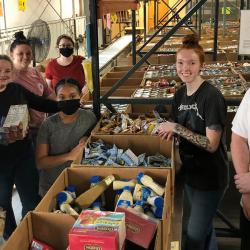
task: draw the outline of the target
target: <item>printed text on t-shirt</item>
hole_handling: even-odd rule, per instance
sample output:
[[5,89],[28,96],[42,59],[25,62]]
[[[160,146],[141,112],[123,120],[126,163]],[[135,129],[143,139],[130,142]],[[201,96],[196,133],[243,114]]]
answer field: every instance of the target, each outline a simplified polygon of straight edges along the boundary
[[197,103],[193,103],[195,104],[185,105],[181,104],[178,108],[179,111],[188,110],[192,110],[196,111],[196,115],[201,119],[204,120],[203,118],[199,113],[198,106],[197,108]]

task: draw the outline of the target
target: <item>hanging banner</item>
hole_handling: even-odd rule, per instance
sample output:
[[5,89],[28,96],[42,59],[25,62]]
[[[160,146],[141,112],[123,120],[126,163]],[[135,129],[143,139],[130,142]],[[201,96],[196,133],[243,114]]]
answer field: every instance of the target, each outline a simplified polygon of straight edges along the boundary
[[239,54],[244,55],[250,55],[250,21],[249,23],[250,17],[250,10],[241,10],[240,27],[240,31],[239,48]]
[[224,15],[230,15],[231,13],[231,8],[229,7],[226,7],[222,8],[222,15],[226,14]]
[[111,19],[112,23],[117,23],[118,19],[116,14],[111,14]]
[[3,2],[4,1],[0,0],[0,17],[3,16]]
[[111,29],[111,15],[109,12],[106,16],[107,22],[107,28],[110,29]]
[[18,0],[18,10],[21,11],[25,11],[26,9],[26,0]]

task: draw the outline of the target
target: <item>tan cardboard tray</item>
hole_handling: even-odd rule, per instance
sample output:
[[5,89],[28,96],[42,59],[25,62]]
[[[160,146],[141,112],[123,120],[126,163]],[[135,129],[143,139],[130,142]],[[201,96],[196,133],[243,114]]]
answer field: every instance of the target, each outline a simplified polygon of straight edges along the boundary
[[59,214],[39,212],[29,212],[25,217],[3,247],[2,250],[29,250],[33,238],[46,244],[56,249],[65,250],[68,246],[68,232],[72,227],[75,221],[74,217],[64,214]]
[[[156,119],[153,113],[127,113],[128,116],[133,120],[137,119],[139,117],[145,117],[147,120],[147,118],[151,120],[152,118],[155,122],[156,120]],[[109,133],[101,130],[101,128],[102,120],[104,119],[102,116],[101,118],[91,132],[91,135],[98,135],[96,134],[109,135],[114,133]],[[121,132],[114,135],[152,135],[142,131],[136,133],[135,131],[134,133],[128,132]],[[167,114],[163,114],[162,117],[169,117],[169,116],[168,112]],[[121,126],[121,124],[118,125]]]
[[[128,110],[127,108],[126,113],[148,113],[153,112],[153,111],[157,105],[155,104],[131,104],[128,106]],[[163,105],[165,108],[167,112],[164,113],[168,113],[170,116],[172,106],[170,105]]]
[[[127,168],[105,167],[95,167],[91,168],[87,167],[83,167],[79,168],[71,168],[65,169],[57,179],[50,189],[36,208],[35,212],[49,212],[53,210],[56,206],[56,197],[59,192],[65,189],[65,187],[71,184],[76,186],[76,192],[78,196],[80,194],[89,188],[89,181],[90,177],[94,175],[98,175],[104,178],[110,174],[117,175],[121,178],[126,178],[128,179],[135,178],[139,172],[143,172],[148,175],[149,175],[157,182],[165,187],[164,202],[163,217],[160,221],[156,236],[154,249],[161,250],[170,250],[169,246],[170,242],[171,226],[172,208],[171,185],[171,170],[167,168]],[[106,206],[106,210],[113,211],[114,207],[114,203],[115,193],[112,189],[110,186],[105,192]]]
[[[131,86],[138,86],[138,88],[142,80],[142,78],[130,78],[124,82],[120,87],[123,88],[131,88]],[[120,80],[120,78],[103,78],[101,81],[101,87],[110,87],[114,85],[114,84]]]
[[[120,71],[118,72],[109,72],[102,78],[121,78],[129,71]],[[144,72],[142,71],[136,71],[129,77],[132,78],[142,78],[144,74]]]
[[[120,88],[116,89],[116,91],[110,96],[126,97],[130,97],[132,95],[136,88],[136,86],[132,86],[129,88],[122,88],[122,85]],[[111,87],[102,87],[100,90],[100,95],[102,96],[109,90],[110,90]]]
[[[126,66],[116,66],[111,69],[110,72],[114,72],[125,71],[129,71],[131,69],[132,65],[128,65]],[[145,71],[147,67],[143,66],[142,66],[138,68],[137,71]]]
[[[162,79],[166,79],[169,83],[174,80],[175,82],[176,80],[177,86],[180,86],[181,84],[181,79],[177,76],[175,77],[170,77],[154,78],[150,79],[146,78],[148,79],[145,78],[143,79],[140,85],[140,87],[147,88],[157,88],[154,86],[147,86],[146,82],[148,81],[157,82],[161,80]],[[170,88],[171,88],[171,86],[167,87]],[[166,88],[165,86],[162,88]]]
[[[95,134],[90,136],[86,144],[89,142],[96,141],[99,139],[103,140],[104,142],[112,145],[114,144],[119,148],[121,148],[125,150],[129,148],[137,155],[144,153],[148,155],[153,155],[157,153],[159,153],[167,157],[171,158],[174,152],[172,151],[174,147],[173,146],[173,141],[162,140],[159,136],[141,135],[111,135]],[[78,159],[73,162],[73,165],[81,165],[81,161],[77,161],[80,159]],[[83,148],[83,152],[82,157],[84,154],[84,150]],[[172,167],[174,166],[170,166],[168,167]]]

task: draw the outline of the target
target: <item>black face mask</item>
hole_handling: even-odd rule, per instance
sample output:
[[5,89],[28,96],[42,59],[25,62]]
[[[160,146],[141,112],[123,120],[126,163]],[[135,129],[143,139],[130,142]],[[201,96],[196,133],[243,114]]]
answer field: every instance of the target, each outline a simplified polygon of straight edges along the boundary
[[70,57],[73,53],[73,48],[69,48],[65,47],[67,48],[60,48],[59,50],[60,54],[61,54],[65,57]]
[[80,106],[80,99],[74,99],[70,100],[60,101],[58,103],[58,107],[60,111],[61,111],[66,115],[71,115],[75,113],[78,109]]

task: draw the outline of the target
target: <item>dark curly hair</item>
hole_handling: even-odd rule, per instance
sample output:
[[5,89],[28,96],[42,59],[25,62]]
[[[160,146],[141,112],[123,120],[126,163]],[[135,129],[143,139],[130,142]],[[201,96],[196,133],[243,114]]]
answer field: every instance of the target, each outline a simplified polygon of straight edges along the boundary
[[15,40],[11,43],[10,48],[10,52],[14,52],[12,51],[19,45],[26,45],[31,46],[30,42],[24,35],[23,31],[18,31],[20,32],[16,32],[14,35]]

